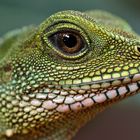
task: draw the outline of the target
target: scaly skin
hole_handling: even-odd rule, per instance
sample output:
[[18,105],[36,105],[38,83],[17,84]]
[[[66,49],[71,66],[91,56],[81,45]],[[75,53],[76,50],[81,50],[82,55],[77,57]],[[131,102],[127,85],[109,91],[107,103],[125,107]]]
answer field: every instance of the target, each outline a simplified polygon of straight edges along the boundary
[[75,134],[84,124],[109,105],[126,97],[138,93],[140,86],[140,40],[138,35],[132,31],[131,27],[123,20],[104,11],[91,11],[83,13],[74,11],[65,11],[54,14],[37,27],[25,27],[22,29],[11,32],[4,36],[0,41],[0,140],[23,140],[27,139],[32,140],[70,140]]

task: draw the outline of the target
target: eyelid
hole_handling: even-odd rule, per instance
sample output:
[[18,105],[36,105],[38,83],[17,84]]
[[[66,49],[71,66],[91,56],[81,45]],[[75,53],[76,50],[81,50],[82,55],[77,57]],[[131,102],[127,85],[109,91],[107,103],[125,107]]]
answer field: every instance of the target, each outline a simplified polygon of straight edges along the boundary
[[[48,29],[44,30],[43,34],[42,35],[42,39],[44,43],[42,43],[46,46],[47,46],[48,49],[53,51],[57,56],[57,54],[61,57],[65,59],[71,59],[71,60],[75,59],[79,59],[81,58],[87,53],[91,50],[90,45],[91,42],[89,37],[87,33],[79,27],[75,25],[70,23],[71,24],[63,24],[65,23],[61,24],[63,23],[59,24],[59,27],[58,24],[53,27],[51,27]],[[50,41],[50,37],[57,34],[61,32],[67,32],[65,31],[72,32],[73,32],[81,35],[84,40],[85,44],[86,42],[86,47],[81,53],[72,55],[68,55],[63,53],[53,46],[52,42]]]
[[49,37],[50,36],[56,33],[59,33],[61,31],[68,31],[79,32],[85,39],[88,45],[89,45],[91,41],[89,36],[85,29],[79,26],[80,25],[77,26],[76,24],[68,22],[62,22],[64,21],[57,23],[53,24],[53,27],[52,25],[50,26],[45,30],[43,32],[44,35]]

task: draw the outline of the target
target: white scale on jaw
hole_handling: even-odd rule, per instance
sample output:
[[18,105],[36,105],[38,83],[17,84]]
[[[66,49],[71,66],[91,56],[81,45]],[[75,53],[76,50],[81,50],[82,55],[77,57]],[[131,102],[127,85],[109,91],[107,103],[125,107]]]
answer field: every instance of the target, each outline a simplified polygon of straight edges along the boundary
[[[70,109],[74,111],[76,111],[82,108],[83,107],[91,107],[93,104],[98,103],[102,103],[108,100],[114,99],[117,96],[122,96],[126,94],[130,94],[133,93],[139,89],[138,84],[136,83],[131,83],[126,86],[123,86],[119,87],[116,89],[110,90],[104,93],[97,94],[92,97],[88,98],[86,98],[80,102],[76,102],[72,104],[70,104],[70,108],[69,109],[67,105],[66,104],[67,108],[67,111],[65,107],[65,104],[64,103],[62,108],[59,106],[58,105],[59,110],[58,111],[62,112],[69,111]],[[65,110],[63,110],[64,108],[65,108]]]
[[[71,110],[76,111],[82,109],[80,108],[84,108],[91,107],[93,104],[102,103],[109,100],[113,99],[117,96],[129,95],[129,94],[134,93],[140,88],[139,86],[140,82],[135,82],[139,80],[140,80],[140,74],[136,74],[133,78],[132,81],[134,83],[130,83],[123,86],[117,87],[115,88],[117,89],[111,89],[107,91],[101,91],[101,92],[97,94],[91,93],[87,94],[90,96],[84,96],[84,94],[72,95],[60,95],[58,94],[54,99],[52,98],[49,99],[50,96],[48,94],[47,100],[42,102],[42,108],[50,110],[55,109],[59,112],[66,112]],[[38,101],[40,98],[35,99],[37,100],[32,100],[31,103],[33,106],[37,106],[41,103]],[[45,97],[40,95],[39,97],[43,97],[43,98]],[[49,94],[51,94],[50,92]]]

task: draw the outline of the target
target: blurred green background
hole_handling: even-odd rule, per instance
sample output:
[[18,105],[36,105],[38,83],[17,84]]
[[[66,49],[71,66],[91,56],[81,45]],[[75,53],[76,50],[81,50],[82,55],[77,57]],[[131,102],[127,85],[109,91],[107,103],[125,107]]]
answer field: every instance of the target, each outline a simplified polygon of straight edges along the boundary
[[[135,31],[140,34],[140,30],[139,26],[140,20],[140,0],[23,0],[25,1],[19,0],[0,0],[0,34],[1,36],[8,31],[17,28],[27,25],[34,24],[38,24],[47,17],[52,14],[58,11],[70,9],[83,11],[87,10],[96,9],[101,9],[109,11],[127,20],[132,26]],[[140,116],[140,95],[135,95],[137,96],[132,97],[110,107],[105,111],[96,116],[96,118],[90,122],[85,127],[80,130],[78,134],[73,140],[140,140],[140,121],[139,123]]]

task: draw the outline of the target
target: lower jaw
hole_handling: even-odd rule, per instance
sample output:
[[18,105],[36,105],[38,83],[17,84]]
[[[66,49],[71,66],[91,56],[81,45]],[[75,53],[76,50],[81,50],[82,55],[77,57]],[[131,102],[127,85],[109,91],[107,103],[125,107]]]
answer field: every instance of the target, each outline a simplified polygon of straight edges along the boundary
[[[107,102],[110,103],[108,102],[113,102],[113,101],[115,102],[120,100],[125,97],[130,96],[139,92],[140,88],[140,82],[138,81],[139,82],[128,83],[130,84],[120,86],[115,88],[116,89],[112,89],[105,91],[100,91],[102,92],[97,94],[93,93],[89,93],[88,96],[83,98],[84,99],[80,101],[76,101],[70,104],[64,104],[66,103],[60,104],[56,107],[56,111],[61,112],[78,111],[84,108],[84,109],[87,108],[91,107],[95,105],[99,104],[99,105]],[[65,100],[66,101],[71,100],[71,99],[68,95]],[[77,94],[76,96],[75,94],[73,98],[76,98]]]

